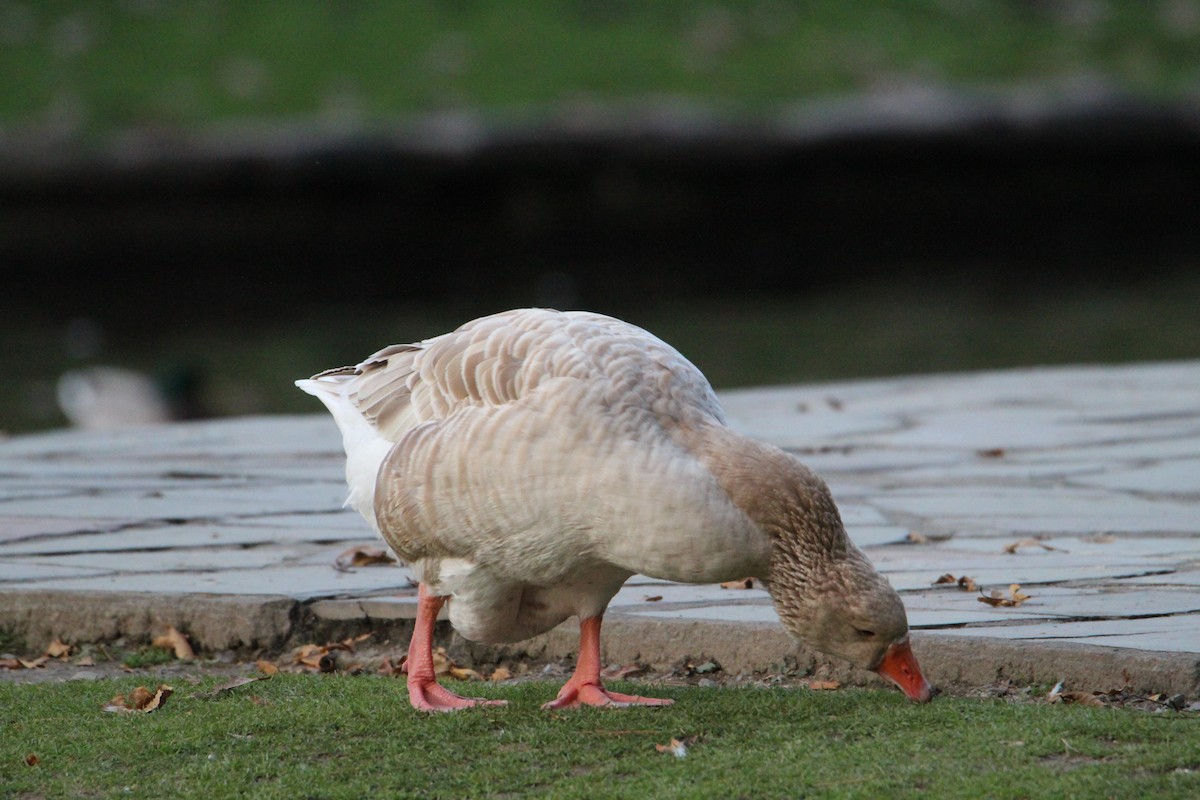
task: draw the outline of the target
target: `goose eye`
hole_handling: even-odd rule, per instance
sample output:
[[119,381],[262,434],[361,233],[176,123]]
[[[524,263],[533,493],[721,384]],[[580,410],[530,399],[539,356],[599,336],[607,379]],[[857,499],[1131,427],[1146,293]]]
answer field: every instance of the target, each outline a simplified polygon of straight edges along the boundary
[[875,636],[875,631],[870,630],[855,628],[855,632],[860,636],[864,638],[870,638]]

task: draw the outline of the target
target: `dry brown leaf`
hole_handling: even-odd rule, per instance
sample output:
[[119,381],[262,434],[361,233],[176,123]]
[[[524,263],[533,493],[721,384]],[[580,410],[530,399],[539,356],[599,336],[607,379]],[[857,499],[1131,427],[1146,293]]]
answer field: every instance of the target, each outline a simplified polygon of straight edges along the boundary
[[1006,450],[1003,448],[992,448],[988,449],[976,450],[978,456],[986,458],[1000,458],[1006,455]]
[[95,660],[90,656],[85,656],[74,662],[76,666],[83,667],[90,667],[95,666]]
[[497,667],[492,673],[489,679],[494,682],[504,681],[510,679],[512,675],[510,670],[504,667]]
[[117,713],[149,713],[158,709],[162,706],[174,691],[172,687],[163,684],[158,686],[156,690],[152,692],[144,686],[139,686],[129,695],[117,695],[103,707],[103,711]]
[[644,597],[644,602],[657,602],[663,600],[663,596],[659,595],[652,596],[648,596]]
[[341,553],[335,558],[334,565],[335,569],[346,571],[356,567],[362,567],[397,564],[397,560],[385,549],[368,545],[360,545],[349,548]]
[[754,588],[755,577],[746,577],[746,578],[719,583],[721,588],[726,589],[748,590]]
[[810,690],[819,691],[829,691],[839,689],[841,685],[839,681],[833,680],[814,680],[809,682],[808,687]]
[[373,636],[373,632],[367,632],[356,636],[347,638],[338,643],[341,648],[349,651],[354,652],[357,645]]
[[1009,594],[1007,598],[998,590],[994,590],[988,595],[982,595],[976,599],[983,602],[995,607],[1016,607],[1032,597],[1020,592],[1020,584],[1011,584],[1009,590]]
[[264,660],[259,660],[255,662],[255,667],[263,674],[269,676],[276,675],[279,671],[279,667],[272,662]]
[[1103,708],[1104,704],[1095,693],[1079,691],[1063,691],[1063,682],[1061,681],[1051,689],[1046,698],[1051,704],[1072,704],[1099,707]]
[[636,663],[632,663],[603,671],[604,677],[619,680],[646,673],[650,669],[645,665]]
[[25,762],[27,766],[35,766],[40,763],[40,758],[36,754],[30,753],[25,758]]
[[403,659],[394,663],[390,657],[385,657],[378,670],[379,674],[387,676],[398,676],[405,672]]
[[173,650],[177,660],[195,660],[195,654],[186,636],[172,626],[169,626],[165,634],[152,640],[152,647]]
[[1052,546],[1033,538],[1026,538],[1014,543],[1012,543],[1004,547],[1005,552],[1011,554],[1016,554],[1019,549],[1029,547],[1038,547],[1046,551],[1069,552],[1053,546]]
[[55,658],[66,661],[73,648],[72,646],[63,642],[59,638],[55,638],[47,647],[43,654],[49,658]]
[[12,669],[10,670],[22,669],[23,667],[19,659],[15,658],[0,658],[0,668],[5,669]]
[[432,654],[432,658],[435,676],[440,676],[448,674],[451,668],[455,666],[454,662],[450,658],[443,647],[437,647]]
[[21,668],[28,669],[33,669],[44,668],[46,663],[50,660],[48,656],[44,655],[31,660],[17,658]]
[[929,542],[929,537],[925,536],[925,535],[915,531],[910,531],[906,537],[906,541],[916,544],[924,544]]
[[961,590],[973,592],[976,591],[977,587],[973,579],[965,575],[956,578],[953,574],[945,573],[932,583],[932,585],[945,585],[956,584]]
[[474,669],[456,666],[451,666],[447,673],[451,678],[461,681],[482,681],[486,679],[478,672]]

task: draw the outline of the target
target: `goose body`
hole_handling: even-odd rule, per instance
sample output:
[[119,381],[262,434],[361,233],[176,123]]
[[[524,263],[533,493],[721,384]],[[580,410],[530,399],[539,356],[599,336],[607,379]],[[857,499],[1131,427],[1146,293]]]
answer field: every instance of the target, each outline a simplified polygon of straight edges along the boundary
[[[486,642],[520,641],[578,615],[587,641],[614,593],[634,573],[681,582],[707,583],[754,575],[766,579],[784,624],[815,646],[868,666],[892,644],[907,643],[907,624],[899,599],[847,538],[825,484],[790,455],[730,431],[715,393],[701,372],[671,346],[635,326],[595,313],[523,309],[476,319],[450,333],[421,342],[387,347],[354,366],[331,369],[296,384],[325,403],[344,435],[348,501],[417,573],[422,603],[439,606],[448,599],[451,624],[466,638]],[[861,626],[879,641],[823,648],[820,593],[833,602],[843,592],[860,606]],[[420,708],[473,703],[438,688],[412,702]],[[652,702],[599,690],[572,694],[565,702]]]

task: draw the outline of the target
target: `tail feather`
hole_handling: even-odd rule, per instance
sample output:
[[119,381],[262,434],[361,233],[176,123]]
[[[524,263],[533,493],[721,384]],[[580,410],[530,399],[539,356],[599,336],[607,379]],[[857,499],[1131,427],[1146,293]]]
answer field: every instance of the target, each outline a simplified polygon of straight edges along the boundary
[[344,448],[347,458],[345,475],[350,490],[345,504],[352,507],[377,528],[374,510],[374,487],[379,468],[392,445],[361,413],[355,405],[346,395],[346,378],[353,376],[353,368],[340,368],[321,373],[310,379],[295,381],[297,387],[320,400],[329,411],[342,434]]

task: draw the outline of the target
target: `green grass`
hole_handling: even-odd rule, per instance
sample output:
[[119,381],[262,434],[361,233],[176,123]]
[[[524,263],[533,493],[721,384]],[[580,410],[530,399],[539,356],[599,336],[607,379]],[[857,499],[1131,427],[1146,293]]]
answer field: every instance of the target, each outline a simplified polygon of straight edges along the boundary
[[121,660],[124,665],[133,669],[138,669],[170,663],[176,660],[175,654],[169,649],[153,647],[144,647],[138,650],[130,652]]
[[916,80],[968,85],[990,85],[1093,76],[1140,93],[1176,95],[1200,83],[1200,22],[1188,4],[1111,0],[1103,3],[921,0],[774,2],[739,0],[712,3],[558,0],[532,0],[514,5],[489,0],[331,3],[324,0],[95,3],[79,0],[6,3],[0,11],[0,124],[78,135],[144,127],[160,132],[218,121],[299,117],[355,125],[387,121],[403,114],[463,108],[521,112],[565,103],[616,102],[670,96],[699,101],[724,111],[751,113],[802,98]]
[[[192,696],[205,687],[181,685],[163,708],[149,715],[113,715],[99,709],[114,693],[131,691],[139,679],[20,686],[0,684],[0,783],[7,797],[198,797],[209,798],[517,797],[529,795],[569,798],[690,797],[738,798],[815,797],[1195,797],[1200,791],[1200,724],[1179,714],[1150,715],[1113,710],[942,698],[927,706],[912,705],[896,693],[850,690],[817,693],[801,690],[658,688],[658,693],[678,700],[670,709],[543,713],[537,706],[556,692],[553,683],[532,683],[514,687],[468,686],[472,693],[509,699],[510,707],[438,716],[422,716],[408,708],[403,681],[379,677],[279,676],[210,700]],[[655,744],[686,736],[700,737],[684,759],[658,753]]]

